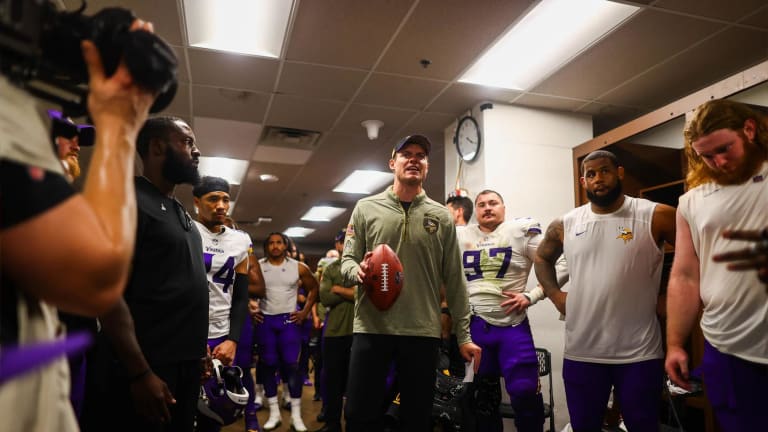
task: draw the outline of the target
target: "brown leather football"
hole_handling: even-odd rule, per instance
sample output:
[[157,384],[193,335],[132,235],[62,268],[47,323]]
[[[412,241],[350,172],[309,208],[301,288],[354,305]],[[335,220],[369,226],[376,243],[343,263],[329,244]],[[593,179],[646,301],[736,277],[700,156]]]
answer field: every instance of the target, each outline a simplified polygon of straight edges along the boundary
[[404,276],[402,264],[394,251],[386,244],[380,244],[373,249],[372,254],[369,259],[369,269],[365,276],[364,285],[366,289],[366,295],[369,299],[378,309],[383,311],[389,309],[398,297],[402,289],[404,282]]

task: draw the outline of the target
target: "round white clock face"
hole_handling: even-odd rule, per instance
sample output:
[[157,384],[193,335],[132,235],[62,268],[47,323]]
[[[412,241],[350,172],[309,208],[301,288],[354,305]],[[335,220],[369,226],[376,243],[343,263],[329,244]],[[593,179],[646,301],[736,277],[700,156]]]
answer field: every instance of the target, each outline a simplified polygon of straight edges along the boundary
[[472,161],[477,157],[480,145],[480,134],[478,125],[474,118],[468,116],[461,119],[458,126],[455,139],[457,150],[461,158],[466,161]]

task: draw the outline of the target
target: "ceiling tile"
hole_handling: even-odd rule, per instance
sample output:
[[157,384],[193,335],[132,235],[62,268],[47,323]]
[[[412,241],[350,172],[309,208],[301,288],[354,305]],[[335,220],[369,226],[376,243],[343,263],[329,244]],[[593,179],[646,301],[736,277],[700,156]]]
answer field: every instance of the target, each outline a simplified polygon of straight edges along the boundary
[[[418,77],[453,80],[494,41],[507,30],[534,1],[530,0],[521,1],[489,0],[476,4],[470,4],[464,0],[422,0],[418,5],[388,50],[379,65],[377,71],[397,73]],[[431,65],[425,69],[419,63],[421,59],[430,59]]]
[[665,9],[711,18],[719,19],[733,22],[751,13],[755,10],[765,6],[765,0],[749,0],[727,1],[709,0],[705,1],[701,0],[659,0],[653,6]]
[[566,111],[575,111],[580,107],[584,105],[587,101],[581,99],[563,98],[537,94],[527,93],[514,100],[514,104],[530,107]]
[[536,93],[557,95],[581,99],[590,99],[610,90],[669,57],[685,49],[691,44],[724,27],[724,25],[667,13],[652,11],[645,11],[638,14],[611,34],[538,85],[532,90]]
[[[437,132],[442,133],[450,124],[456,120],[456,117],[452,115],[439,113],[431,113],[425,112],[417,115],[406,127],[407,130],[422,131],[416,133],[425,134]],[[442,144],[442,140],[437,142],[433,142],[433,146],[437,146],[438,144]]]
[[384,123],[379,132],[379,136],[378,140],[387,140],[409,120],[417,111],[413,110],[404,110],[373,106],[352,104],[342,117],[335,129],[335,132],[353,134],[368,141],[367,132],[361,124],[363,120],[379,120]]
[[182,47],[176,46],[171,46],[176,56],[178,61],[177,78],[179,82],[188,83],[190,79],[189,74],[187,67],[186,56],[185,51]]
[[283,95],[277,95],[274,99],[267,120],[267,124],[271,126],[281,126],[320,132],[327,131],[333,124],[344,106],[344,104],[340,102],[303,98]]
[[363,87],[355,100],[356,103],[415,109],[422,109],[445,87],[447,83],[435,81],[418,79],[377,73],[372,75]]
[[662,106],[766,59],[768,52],[768,33],[738,28],[731,28],[664,64],[651,70],[602,97],[597,101],[611,104],[637,106],[652,109]]
[[278,60],[222,52],[218,51],[191,48],[186,51],[189,58],[190,66],[193,71],[191,78],[194,84],[215,86],[228,88],[270,92],[273,88],[279,64]]
[[194,122],[194,129],[198,146],[206,156],[224,157],[245,160],[249,160],[261,135],[262,125],[252,122],[235,121],[226,119],[203,117],[195,117]]
[[267,104],[269,100],[269,95],[241,90],[232,90],[206,86],[195,85],[192,89],[194,115],[200,117],[210,117],[240,121],[259,123],[263,121]]
[[[106,7],[121,7],[133,11],[136,16],[146,21],[152,22],[154,26],[155,32],[171,45],[181,46],[183,42],[182,35],[182,30],[179,21],[179,14],[176,1],[162,1],[152,2],[144,0],[88,0],[85,14],[90,15]],[[80,1],[68,1],[68,7],[73,8],[72,3],[80,5]]]
[[286,59],[330,65],[370,69],[378,58],[411,5],[411,1],[369,0],[364,1],[354,0],[335,0],[331,2],[317,1],[301,1],[290,36]]
[[465,83],[454,83],[433,102],[427,109],[429,112],[438,112],[459,115],[463,112],[469,110],[479,103],[485,101],[503,103],[507,103],[520,95],[519,91],[477,85]]
[[180,82],[175,95],[171,103],[163,112],[169,114],[189,116],[190,114],[190,85]]
[[340,100],[345,101],[352,97],[367,74],[362,71],[299,63],[286,62],[283,67],[278,88],[279,93],[291,95],[302,95],[315,98]]
[[768,4],[763,9],[750,16],[742,21],[740,23],[753,26],[768,30]]

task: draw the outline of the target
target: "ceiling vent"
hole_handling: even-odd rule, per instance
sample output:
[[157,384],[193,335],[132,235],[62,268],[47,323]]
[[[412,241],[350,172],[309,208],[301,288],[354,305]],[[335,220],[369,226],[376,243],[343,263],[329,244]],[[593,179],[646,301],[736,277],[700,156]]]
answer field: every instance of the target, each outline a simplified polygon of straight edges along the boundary
[[320,136],[320,132],[298,129],[270,126],[266,126],[258,145],[313,151],[316,147]]
[[304,130],[271,126],[265,127],[260,140],[252,157],[253,161],[269,163],[273,163],[293,165],[303,165],[308,161],[317,146],[320,132]]

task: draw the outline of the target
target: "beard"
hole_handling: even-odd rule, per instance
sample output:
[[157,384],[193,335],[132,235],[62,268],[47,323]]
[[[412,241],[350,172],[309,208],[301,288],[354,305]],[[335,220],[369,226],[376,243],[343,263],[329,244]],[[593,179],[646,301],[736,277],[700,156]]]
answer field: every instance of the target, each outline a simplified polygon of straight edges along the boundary
[[749,142],[746,137],[742,137],[744,140],[744,154],[743,158],[733,171],[727,172],[714,169],[705,164],[704,169],[705,174],[716,183],[720,185],[735,185],[744,183],[754,176],[765,161],[765,157],[760,151],[754,142]]
[[73,181],[77,179],[81,174],[81,168],[80,168],[78,156],[73,154],[69,154],[66,158],[61,161],[64,162],[65,172],[70,176]]
[[163,163],[162,172],[164,178],[174,184],[180,184],[185,183],[194,185],[199,182],[200,176],[197,167],[190,162],[185,161],[169,146],[166,151],[166,157]]
[[607,191],[604,195],[600,196],[597,195],[593,192],[587,190],[586,193],[589,201],[593,203],[599,207],[608,207],[616,201],[620,197],[623,192],[623,186],[621,180],[617,180],[617,184],[611,189]]

